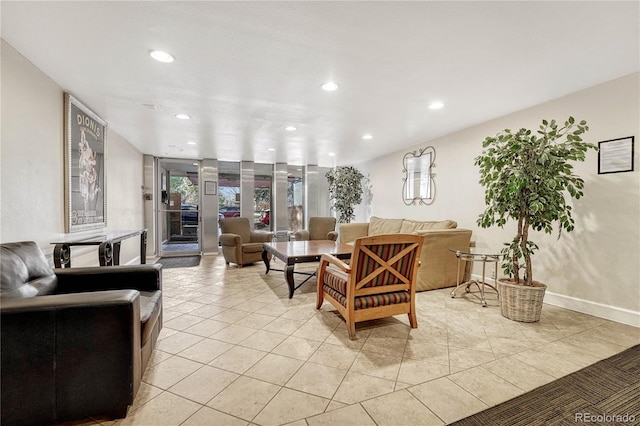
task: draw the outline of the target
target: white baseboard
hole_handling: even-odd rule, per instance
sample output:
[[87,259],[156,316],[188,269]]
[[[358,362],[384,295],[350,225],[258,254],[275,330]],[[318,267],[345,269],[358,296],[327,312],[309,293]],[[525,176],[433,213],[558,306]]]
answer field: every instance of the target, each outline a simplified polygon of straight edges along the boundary
[[544,303],[568,309],[606,319],[640,328],[640,312],[629,310],[627,309],[590,301],[547,291],[545,294]]
[[[546,291],[544,298],[544,303],[551,305],[568,309],[582,313],[629,325],[640,328],[640,312],[626,309],[604,304]],[[495,286],[495,280],[490,278],[486,278],[486,282]],[[477,274],[472,274],[471,279],[481,280],[481,276]]]

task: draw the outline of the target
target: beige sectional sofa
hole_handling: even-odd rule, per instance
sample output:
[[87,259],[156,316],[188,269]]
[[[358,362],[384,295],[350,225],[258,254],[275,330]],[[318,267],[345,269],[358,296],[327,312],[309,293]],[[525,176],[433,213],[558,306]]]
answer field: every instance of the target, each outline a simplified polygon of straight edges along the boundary
[[[405,219],[385,219],[372,216],[369,223],[349,223],[340,225],[340,243],[351,243],[357,238],[374,235],[402,233],[423,235],[424,239],[421,257],[421,266],[418,271],[416,291],[422,291],[448,287],[456,285],[458,268],[456,255],[448,249],[462,250],[469,249],[472,230],[457,228],[457,223],[451,220],[437,221],[417,221]],[[465,264],[461,261],[460,270],[460,277],[465,276]]]

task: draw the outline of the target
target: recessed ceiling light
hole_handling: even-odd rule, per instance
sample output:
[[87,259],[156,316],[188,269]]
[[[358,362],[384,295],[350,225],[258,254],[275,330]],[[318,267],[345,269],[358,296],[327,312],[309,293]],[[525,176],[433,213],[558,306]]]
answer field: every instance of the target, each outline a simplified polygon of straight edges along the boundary
[[323,90],[328,91],[333,91],[337,90],[339,86],[334,82],[326,82],[321,86]]
[[366,134],[362,136],[362,139],[367,140],[369,140],[373,138],[374,137],[370,134]]
[[274,148],[268,148],[267,150],[271,152],[276,151],[276,149]]
[[285,129],[285,130],[293,132],[291,131],[294,131],[298,129],[294,126],[287,126]]
[[186,120],[191,119],[191,115],[190,117],[189,115],[180,113],[181,114],[176,114],[175,117],[182,120]]
[[170,54],[166,52],[157,50],[153,50],[149,52],[149,53],[152,58],[160,62],[166,63],[170,63],[174,61],[174,57]]
[[335,156],[335,153],[331,152],[330,153],[329,151],[328,156]]
[[444,105],[443,103],[439,101],[434,101],[436,102],[432,102],[429,106],[429,109],[435,110],[436,109],[440,109],[444,107]]
[[194,141],[188,141],[187,144],[190,145],[196,145],[198,144]]

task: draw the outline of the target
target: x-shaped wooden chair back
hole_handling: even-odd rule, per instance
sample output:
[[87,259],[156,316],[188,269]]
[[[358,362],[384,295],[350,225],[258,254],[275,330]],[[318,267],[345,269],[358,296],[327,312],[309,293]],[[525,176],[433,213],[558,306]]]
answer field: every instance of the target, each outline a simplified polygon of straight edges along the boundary
[[419,237],[412,237],[407,241],[406,236],[398,235],[382,235],[357,240],[355,244],[352,259],[353,276],[355,296],[359,296],[386,292],[405,291],[410,290],[414,270],[416,265],[414,261],[418,257],[417,249],[419,245]]

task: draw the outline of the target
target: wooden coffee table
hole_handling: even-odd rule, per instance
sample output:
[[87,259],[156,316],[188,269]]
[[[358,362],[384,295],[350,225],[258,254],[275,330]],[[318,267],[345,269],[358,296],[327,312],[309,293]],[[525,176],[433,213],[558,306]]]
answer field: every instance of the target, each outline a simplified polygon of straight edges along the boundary
[[[271,269],[268,255],[270,254],[284,262],[286,266],[283,270],[289,289],[289,300],[293,297],[294,291],[309,280],[316,273],[298,272],[294,271],[295,264],[319,261],[323,254],[331,254],[341,259],[347,259],[351,257],[353,246],[329,240],[313,240],[309,241],[273,242],[263,244],[262,258],[266,266],[266,275]],[[295,287],[294,277],[294,273],[300,274],[309,276],[300,284]]]

